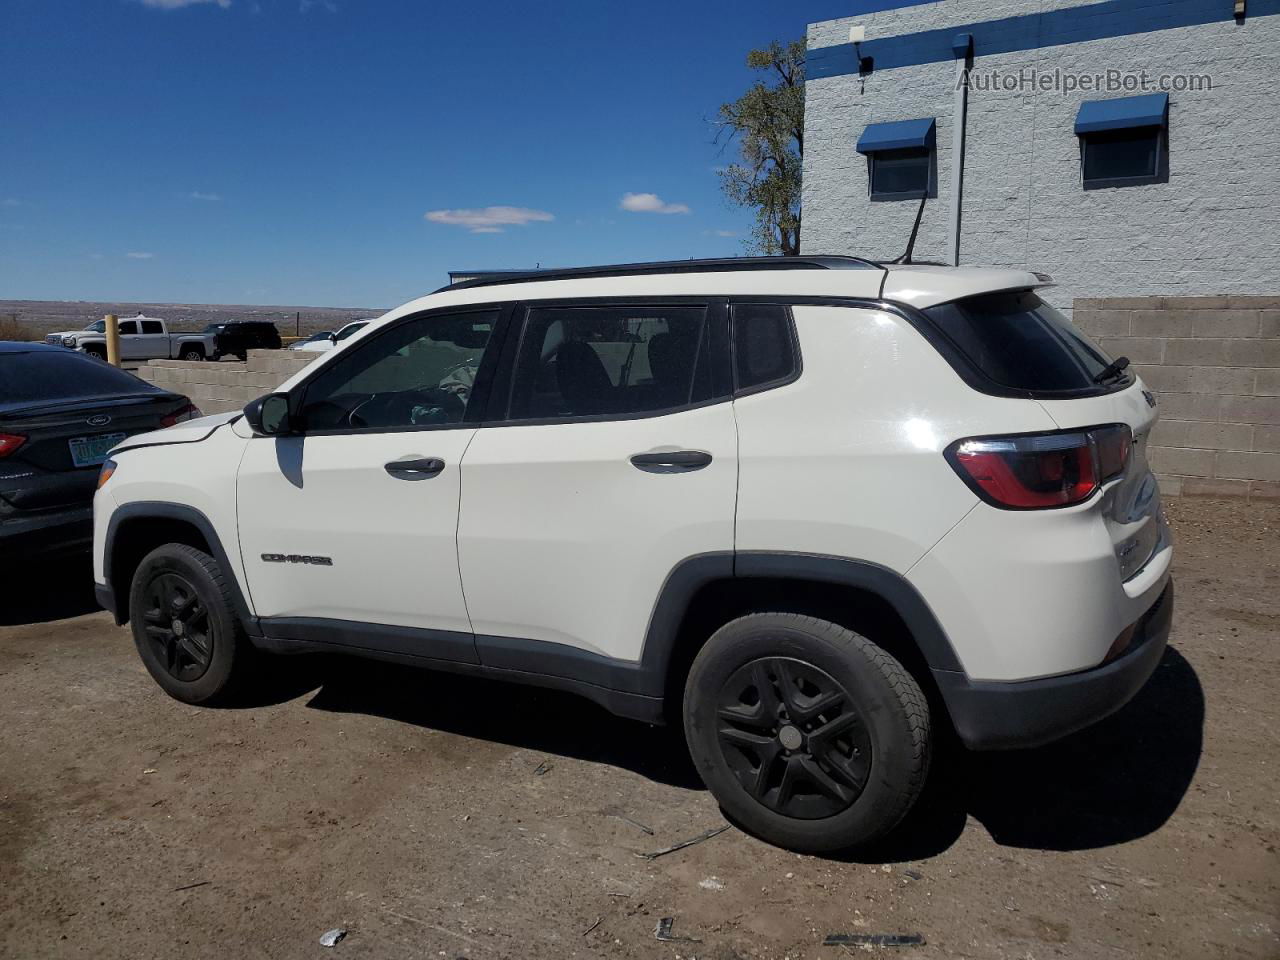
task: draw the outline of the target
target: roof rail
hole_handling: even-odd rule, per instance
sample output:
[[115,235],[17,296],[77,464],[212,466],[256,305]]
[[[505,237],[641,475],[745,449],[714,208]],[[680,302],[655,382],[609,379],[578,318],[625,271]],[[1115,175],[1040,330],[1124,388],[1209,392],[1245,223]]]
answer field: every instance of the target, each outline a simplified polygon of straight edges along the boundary
[[584,278],[597,278],[657,274],[775,270],[866,269],[884,269],[881,265],[872,261],[850,256],[810,256],[806,257],[763,256],[647,262],[514,272],[506,275],[472,279],[439,288],[436,292],[515,283]]

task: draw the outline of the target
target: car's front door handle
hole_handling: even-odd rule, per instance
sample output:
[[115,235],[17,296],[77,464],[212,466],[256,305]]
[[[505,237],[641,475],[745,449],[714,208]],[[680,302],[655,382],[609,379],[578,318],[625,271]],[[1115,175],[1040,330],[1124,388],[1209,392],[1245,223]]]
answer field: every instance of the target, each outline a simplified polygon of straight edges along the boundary
[[394,460],[385,464],[386,472],[397,479],[410,480],[421,480],[434,477],[444,470],[445,462],[440,458],[408,458],[406,459]]
[[676,451],[637,453],[630,458],[630,462],[636,467],[647,472],[670,473],[697,470],[708,466],[712,461],[712,454],[703,451],[685,450]]

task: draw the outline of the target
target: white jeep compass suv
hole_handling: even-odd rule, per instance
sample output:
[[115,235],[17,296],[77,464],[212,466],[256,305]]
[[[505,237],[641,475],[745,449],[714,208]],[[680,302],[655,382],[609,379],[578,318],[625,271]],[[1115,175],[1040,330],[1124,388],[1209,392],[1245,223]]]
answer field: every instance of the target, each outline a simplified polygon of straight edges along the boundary
[[1048,278],[1013,270],[884,265],[846,257],[675,262],[573,270],[462,283],[395,309],[246,409],[131,438],[110,454],[95,501],[95,572],[98,600],[131,628],[144,664],[167,693],[190,704],[213,702],[253,672],[254,652],[340,651],[575,691],[628,718],[682,722],[695,765],[728,815],[763,838],[795,850],[824,851],[864,843],[895,827],[923,788],[934,735],[949,726],[970,749],[1032,746],[1070,733],[1118,709],[1143,685],[1162,655],[1172,619],[1171,544],[1144,451],[1156,402],[1123,361],[1111,362],[1036,294]]

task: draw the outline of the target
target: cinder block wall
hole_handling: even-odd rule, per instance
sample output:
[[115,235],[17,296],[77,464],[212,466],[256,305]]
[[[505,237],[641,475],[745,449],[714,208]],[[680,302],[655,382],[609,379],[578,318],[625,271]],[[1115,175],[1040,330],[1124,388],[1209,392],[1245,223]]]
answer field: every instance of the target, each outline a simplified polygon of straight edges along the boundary
[[306,352],[251,350],[246,362],[190,362],[178,360],[153,360],[135,371],[139,377],[158,386],[187,396],[206,414],[239,410],[252,399],[269,392],[322,354]]
[[1280,498],[1280,297],[1250,296],[1154,297],[1076,299],[1073,321],[1114,356],[1128,356],[1159,400],[1161,418],[1151,438],[1148,457],[1166,492],[1173,494]]

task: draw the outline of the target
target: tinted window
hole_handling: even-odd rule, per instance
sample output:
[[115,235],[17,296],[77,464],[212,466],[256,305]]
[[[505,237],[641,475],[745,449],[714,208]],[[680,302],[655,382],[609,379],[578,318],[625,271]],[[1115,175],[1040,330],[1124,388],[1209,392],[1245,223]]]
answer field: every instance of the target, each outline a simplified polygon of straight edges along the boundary
[[366,323],[359,323],[346,326],[339,332],[336,339],[340,342],[350,337],[356,333],[366,325]]
[[350,350],[326,368],[307,387],[302,410],[303,421],[307,430],[344,429],[380,429],[455,424],[464,418],[479,365],[497,319],[496,311],[422,317],[403,323]]
[[118,323],[118,333],[122,335],[138,334],[137,321],[122,321]]
[[789,312],[785,306],[744,304],[733,306],[733,337],[737,387],[741,390],[789,377],[795,371],[795,354]]
[[630,307],[535,308],[529,311],[515,370],[509,417],[515,420],[644,413],[689,405],[711,397],[709,330],[704,307]]
[[1091,133],[1083,136],[1082,161],[1085,185],[1120,185],[1111,181],[1151,182],[1159,176],[1161,163],[1160,156],[1163,128],[1150,127]]
[[151,320],[141,321],[141,333],[146,334],[159,334],[163,333],[163,324],[159,321]]
[[924,313],[950,338],[964,355],[989,378],[1004,386],[1028,390],[1075,390],[1097,386],[1093,379],[1109,364],[1109,359],[1095,346],[1078,333],[1061,314],[1029,290],[978,296],[926,309]]
[[159,392],[154,388],[130,374],[79,353],[34,351],[29,353],[0,354],[0,403],[4,404],[114,395],[134,395]]
[[920,198],[930,189],[931,150],[922,148],[906,149],[882,151],[870,154],[870,189],[872,198],[895,199]]

